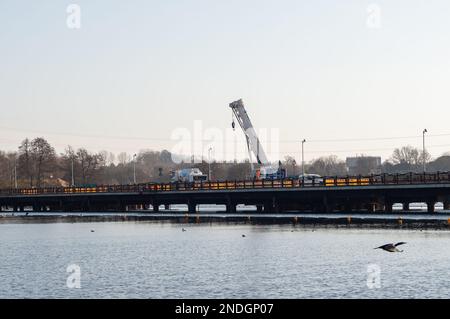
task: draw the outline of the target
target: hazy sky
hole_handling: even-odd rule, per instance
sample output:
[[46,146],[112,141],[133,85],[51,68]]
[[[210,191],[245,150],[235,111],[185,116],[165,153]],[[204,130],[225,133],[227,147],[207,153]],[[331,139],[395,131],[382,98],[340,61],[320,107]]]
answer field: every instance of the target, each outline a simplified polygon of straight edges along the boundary
[[[422,129],[428,128],[427,146],[433,158],[450,150],[450,1],[415,1],[407,0],[373,1],[354,0],[224,1],[201,0],[195,1],[115,1],[111,0],[61,1],[0,0],[0,150],[14,150],[24,137],[45,136],[60,153],[69,144],[94,150],[134,153],[141,149],[174,149],[172,134],[181,128],[193,130],[195,120],[201,120],[203,128],[229,129],[231,120],[230,102],[242,97],[255,127],[279,130],[280,156],[290,153],[300,159],[300,140],[306,138],[306,160],[333,153],[341,157],[358,154],[381,155],[385,160],[395,147],[408,144],[422,148]],[[67,25],[67,8],[73,2],[81,7],[81,29],[70,29]],[[245,144],[239,143],[237,154],[245,158]],[[242,141],[242,131],[233,133]]]

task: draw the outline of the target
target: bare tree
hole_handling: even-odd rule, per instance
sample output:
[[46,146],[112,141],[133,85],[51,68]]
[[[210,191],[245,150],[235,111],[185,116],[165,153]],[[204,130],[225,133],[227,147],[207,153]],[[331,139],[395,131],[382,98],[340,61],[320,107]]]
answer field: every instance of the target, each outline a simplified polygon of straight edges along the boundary
[[26,139],[22,141],[21,145],[19,147],[19,156],[18,160],[19,168],[20,175],[25,177],[29,182],[29,186],[33,188],[34,172],[34,171],[32,163],[32,151],[31,142],[27,137]]
[[34,139],[31,143],[31,156],[35,170],[36,174],[36,186],[41,187],[42,178],[44,173],[51,171],[52,168],[50,166],[55,162],[56,154],[54,149],[43,137],[39,137]]
[[404,146],[400,148],[395,149],[392,155],[392,160],[393,164],[403,164],[416,165],[421,163],[420,160],[421,156],[419,150],[409,145],[408,146]]
[[339,160],[337,156],[332,155],[325,157],[321,157],[317,159],[312,161],[308,167],[308,173],[313,173],[318,174],[324,176],[332,176],[336,175],[340,176],[348,174],[347,173],[345,162]]
[[83,183],[86,184],[94,175],[97,169],[105,165],[105,160],[102,154],[93,154],[89,152],[86,149],[82,148],[77,150],[77,158],[80,166],[82,178]]
[[130,156],[125,152],[121,152],[118,156],[118,157],[119,164],[126,165],[129,161],[130,163]]
[[283,163],[287,171],[287,175],[289,176],[293,176],[296,175],[296,166],[297,164],[295,158],[291,156],[285,156]]

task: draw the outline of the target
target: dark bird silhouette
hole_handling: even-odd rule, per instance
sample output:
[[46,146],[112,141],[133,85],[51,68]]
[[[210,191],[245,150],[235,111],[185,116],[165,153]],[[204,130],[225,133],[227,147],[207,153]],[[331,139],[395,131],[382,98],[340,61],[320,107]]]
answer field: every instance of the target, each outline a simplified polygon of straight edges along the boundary
[[182,228],[182,232],[185,232],[187,230],[184,228]]
[[242,237],[246,237],[246,235],[244,234],[242,234]]
[[391,243],[383,245],[379,247],[373,248],[376,249],[382,249],[389,252],[403,252],[403,250],[400,250],[396,247],[400,245],[406,244],[406,242],[399,242],[395,244]]
[[95,232],[95,230],[91,229],[91,232]]

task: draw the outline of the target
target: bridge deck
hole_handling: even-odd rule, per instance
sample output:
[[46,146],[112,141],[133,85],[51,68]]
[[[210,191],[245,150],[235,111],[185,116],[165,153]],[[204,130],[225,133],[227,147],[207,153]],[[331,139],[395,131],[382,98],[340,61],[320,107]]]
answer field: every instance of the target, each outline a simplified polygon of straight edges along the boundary
[[307,211],[323,211],[327,212],[360,210],[379,211],[392,211],[392,203],[403,203],[406,210],[409,203],[416,202],[424,202],[428,204],[428,211],[433,212],[435,202],[442,202],[445,209],[450,209],[450,173],[420,174],[407,174],[348,177],[328,177],[319,182],[307,184],[298,179],[255,181],[234,181],[156,184],[152,183],[132,185],[108,185],[104,186],[41,188],[0,190],[0,207],[12,207],[16,210],[22,210],[26,206],[31,206],[37,210],[78,210],[91,211],[126,210],[128,206],[140,206],[146,209],[151,206],[157,212],[159,205],[187,204],[190,211],[194,211],[197,204],[224,204],[233,213],[237,204],[256,205],[259,211],[278,212],[290,210]]

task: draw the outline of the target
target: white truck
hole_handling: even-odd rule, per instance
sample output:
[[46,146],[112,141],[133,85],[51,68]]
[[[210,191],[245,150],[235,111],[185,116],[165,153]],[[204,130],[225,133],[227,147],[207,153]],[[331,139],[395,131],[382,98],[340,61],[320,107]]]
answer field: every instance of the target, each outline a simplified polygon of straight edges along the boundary
[[188,182],[205,181],[208,179],[207,175],[203,174],[198,168],[188,168],[186,169],[182,169],[171,172],[171,181],[174,182]]

